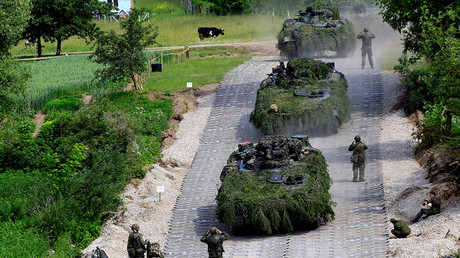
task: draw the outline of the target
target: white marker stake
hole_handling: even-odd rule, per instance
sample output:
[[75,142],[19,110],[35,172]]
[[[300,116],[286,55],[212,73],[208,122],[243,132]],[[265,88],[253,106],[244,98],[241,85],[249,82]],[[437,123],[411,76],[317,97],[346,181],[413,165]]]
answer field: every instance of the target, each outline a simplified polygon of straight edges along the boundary
[[192,88],[193,87],[193,83],[191,82],[187,82],[187,88]]
[[157,186],[156,188],[156,192],[159,193],[159,202],[161,202],[161,193],[164,192],[165,187],[163,186]]

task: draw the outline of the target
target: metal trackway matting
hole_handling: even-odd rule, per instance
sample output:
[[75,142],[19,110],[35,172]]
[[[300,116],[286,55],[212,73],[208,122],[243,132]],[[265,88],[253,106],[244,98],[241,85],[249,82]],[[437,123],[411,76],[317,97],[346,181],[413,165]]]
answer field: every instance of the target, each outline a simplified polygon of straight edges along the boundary
[[[388,257],[388,228],[383,196],[382,170],[379,147],[380,131],[380,122],[383,94],[382,76],[378,70],[362,70],[357,66],[351,66],[344,60],[335,60],[337,69],[345,74],[349,84],[351,121],[347,123],[340,129],[338,134],[326,137],[311,138],[312,145],[322,151],[327,160],[329,173],[334,182],[330,191],[337,205],[334,209],[336,215],[335,220],[315,230],[268,236],[233,236],[224,243],[226,257]],[[278,59],[271,57],[256,57],[231,71],[224,77],[219,88],[198,150],[191,168],[183,182],[181,194],[176,203],[165,247],[166,257],[207,257],[207,246],[198,240],[213,226],[230,233],[232,232],[217,220],[215,198],[220,181],[220,173],[228,157],[237,147],[238,142],[245,141],[257,142],[263,135],[249,123],[249,116],[254,107],[258,87],[271,68],[279,64]],[[366,168],[366,181],[357,183],[351,182],[352,174],[348,148],[357,133],[368,146]]]

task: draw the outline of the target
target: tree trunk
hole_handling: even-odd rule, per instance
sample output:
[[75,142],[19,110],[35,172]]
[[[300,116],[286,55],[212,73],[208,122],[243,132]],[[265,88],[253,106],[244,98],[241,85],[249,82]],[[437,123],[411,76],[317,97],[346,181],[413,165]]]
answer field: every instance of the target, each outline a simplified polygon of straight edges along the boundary
[[38,37],[37,42],[37,56],[40,57],[42,56],[42,48],[41,39],[42,38]]
[[446,130],[449,135],[451,135],[453,133],[452,130],[452,120],[453,112],[451,111],[447,111],[446,126]]
[[137,91],[141,91],[140,90],[138,87],[136,80],[135,76],[136,77],[135,75],[131,77],[132,81],[133,81],[134,87]]
[[58,35],[57,40],[56,54],[58,57],[61,53],[61,43],[62,41],[60,35],[59,37]]

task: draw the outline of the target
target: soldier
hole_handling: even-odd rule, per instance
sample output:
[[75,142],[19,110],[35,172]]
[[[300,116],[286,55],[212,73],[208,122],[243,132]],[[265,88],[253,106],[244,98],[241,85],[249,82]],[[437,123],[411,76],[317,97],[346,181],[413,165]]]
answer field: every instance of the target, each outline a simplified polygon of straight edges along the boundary
[[[350,145],[348,150],[353,152],[352,157],[351,155],[350,160],[353,164],[353,182],[359,182],[364,181],[365,161],[365,151],[369,148],[361,141],[361,137],[357,134],[354,138],[354,140],[351,145]],[[359,180],[358,177],[358,169],[359,171]]]
[[205,243],[207,243],[208,247],[209,258],[222,258],[223,256],[224,249],[223,248],[223,241],[227,240],[230,236],[226,233],[221,231],[215,227],[213,227],[199,240]]
[[390,232],[398,238],[405,238],[411,233],[411,229],[403,219],[399,220],[394,219],[396,218],[391,218],[390,221],[394,226],[394,229]]
[[375,35],[368,28],[364,28],[357,36],[357,38],[362,40],[362,49],[361,47],[362,53],[362,70],[365,67],[366,55],[367,54],[371,68],[371,69],[375,68],[373,67],[372,50],[372,39],[375,39]]
[[138,224],[132,224],[131,228],[133,232],[129,235],[127,247],[127,250],[130,258],[144,258],[144,254],[146,250],[146,244],[143,238],[142,234],[139,233],[139,228],[140,228]]
[[411,220],[412,223],[415,223],[419,221],[420,217],[425,213],[426,217],[440,213],[441,209],[441,202],[436,196],[435,192],[431,191],[429,194],[430,200],[425,200],[423,205],[427,207],[426,208],[422,208],[419,212],[414,219]]

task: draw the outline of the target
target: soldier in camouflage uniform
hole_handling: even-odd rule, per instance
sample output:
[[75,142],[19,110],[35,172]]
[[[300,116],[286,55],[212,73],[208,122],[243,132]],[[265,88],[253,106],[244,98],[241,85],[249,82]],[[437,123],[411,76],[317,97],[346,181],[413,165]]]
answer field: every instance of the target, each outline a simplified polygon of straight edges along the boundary
[[426,208],[422,208],[419,212],[414,219],[411,220],[412,223],[415,223],[419,221],[420,217],[425,213],[426,217],[440,213],[441,209],[441,202],[436,196],[435,192],[431,191],[429,194],[430,199],[424,201],[424,206],[426,206]]
[[208,247],[209,258],[222,258],[223,256],[224,249],[223,248],[223,241],[224,241],[230,238],[229,234],[226,233],[221,231],[215,227],[213,227],[199,240],[202,242],[207,243]]
[[133,232],[129,235],[127,247],[127,250],[130,258],[144,258],[144,254],[146,250],[146,244],[143,238],[142,234],[139,233],[139,225],[135,224],[134,223],[131,227],[131,228]]
[[[369,148],[361,141],[361,137],[358,135],[356,135],[353,142],[352,143],[349,147],[349,151],[353,151],[353,153],[351,157],[350,156],[350,160],[353,164],[353,182],[359,182],[364,181],[365,165],[365,151]],[[358,169],[359,171],[359,180],[358,177]]]
[[368,56],[369,62],[371,69],[373,69],[372,48],[372,39],[375,39],[375,35],[368,28],[364,28],[357,36],[357,38],[362,40],[362,49],[361,47],[362,53],[362,70],[365,67],[366,55]]
[[398,238],[405,238],[411,233],[411,229],[403,219],[399,220],[394,219],[396,218],[391,218],[390,221],[394,226],[394,229],[390,232]]

